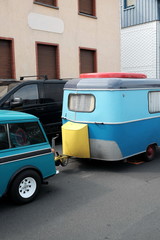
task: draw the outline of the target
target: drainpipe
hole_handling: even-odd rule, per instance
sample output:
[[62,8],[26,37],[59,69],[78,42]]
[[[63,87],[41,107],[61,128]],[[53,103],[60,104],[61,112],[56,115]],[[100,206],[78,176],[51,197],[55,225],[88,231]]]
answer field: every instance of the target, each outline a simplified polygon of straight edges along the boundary
[[159,47],[160,49],[159,36],[159,22],[157,19],[156,24],[156,78],[160,78],[159,69],[159,63],[160,57],[159,52],[160,54],[160,50]]

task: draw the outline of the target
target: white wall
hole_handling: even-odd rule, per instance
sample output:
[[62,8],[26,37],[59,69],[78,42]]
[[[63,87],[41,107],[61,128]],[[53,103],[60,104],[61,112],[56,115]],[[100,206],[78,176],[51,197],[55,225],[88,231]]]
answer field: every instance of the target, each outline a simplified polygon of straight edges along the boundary
[[143,24],[130,27],[122,29],[121,32],[121,71],[124,72],[128,72],[143,73],[147,74],[148,77],[154,78],[159,77],[159,63],[159,48],[157,44],[157,42],[159,30],[160,29],[155,26],[158,26],[156,22],[152,22],[144,24]]

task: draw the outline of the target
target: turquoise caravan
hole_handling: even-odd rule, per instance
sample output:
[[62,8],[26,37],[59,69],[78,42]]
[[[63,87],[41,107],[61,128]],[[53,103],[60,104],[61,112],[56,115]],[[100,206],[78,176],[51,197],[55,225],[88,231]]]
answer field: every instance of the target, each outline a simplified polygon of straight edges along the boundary
[[45,179],[54,175],[57,173],[55,166],[54,156],[47,138],[42,126],[37,117],[24,113],[4,110],[0,110],[0,198],[5,194],[9,195],[14,202],[19,203],[27,203],[31,201],[36,197],[42,183],[45,183]]
[[63,122],[62,131],[63,153],[64,154],[81,158],[87,158],[112,161],[117,160],[122,160],[135,155],[143,153],[146,160],[151,160],[155,155],[157,147],[160,146],[160,80],[152,79],[147,78],[144,74],[122,73],[93,73],[91,74],[81,74],[81,78],[68,81],[65,85],[64,90],[63,108],[62,115]]

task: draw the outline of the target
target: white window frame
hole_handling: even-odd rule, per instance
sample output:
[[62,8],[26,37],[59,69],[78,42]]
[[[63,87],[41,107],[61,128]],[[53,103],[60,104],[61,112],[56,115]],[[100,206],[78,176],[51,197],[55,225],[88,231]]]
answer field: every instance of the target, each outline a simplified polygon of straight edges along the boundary
[[68,107],[70,111],[79,112],[85,112],[90,113],[88,112],[93,112],[95,108],[95,96],[91,94],[69,94],[68,101]]
[[149,111],[151,113],[156,113],[160,112],[160,91],[150,91],[148,95],[148,99]]

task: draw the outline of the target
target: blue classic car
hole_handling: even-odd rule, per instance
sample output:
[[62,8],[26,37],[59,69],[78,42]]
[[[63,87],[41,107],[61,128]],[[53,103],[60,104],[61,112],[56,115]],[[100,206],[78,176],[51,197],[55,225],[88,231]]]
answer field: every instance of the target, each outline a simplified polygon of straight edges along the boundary
[[40,189],[41,184],[43,183],[45,179],[52,176],[56,174],[56,171],[54,158],[54,154],[51,150],[51,147],[46,136],[42,126],[38,118],[29,114],[18,112],[13,111],[1,110],[0,113],[0,197],[7,193],[15,203],[27,203],[33,200],[36,196]]

